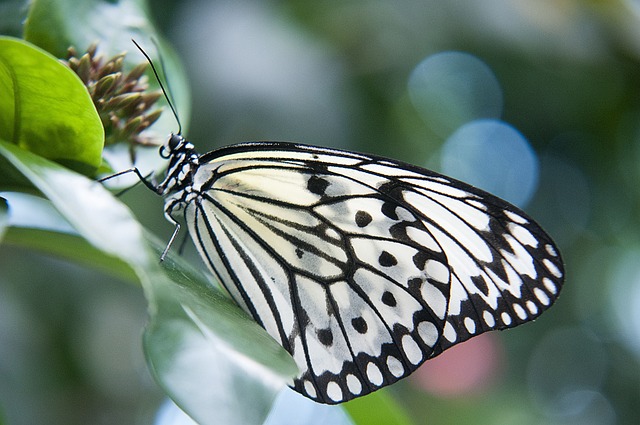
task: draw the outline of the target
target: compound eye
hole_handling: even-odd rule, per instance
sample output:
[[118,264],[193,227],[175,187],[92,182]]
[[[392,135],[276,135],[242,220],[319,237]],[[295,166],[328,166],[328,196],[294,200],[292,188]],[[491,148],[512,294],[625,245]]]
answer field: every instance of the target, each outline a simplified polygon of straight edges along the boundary
[[172,153],[180,146],[184,139],[181,135],[171,134],[170,138],[164,145],[160,147],[159,152],[160,156],[166,159],[170,157]]
[[171,136],[168,142],[168,146],[170,150],[174,150],[181,144],[184,139],[181,135],[171,134]]

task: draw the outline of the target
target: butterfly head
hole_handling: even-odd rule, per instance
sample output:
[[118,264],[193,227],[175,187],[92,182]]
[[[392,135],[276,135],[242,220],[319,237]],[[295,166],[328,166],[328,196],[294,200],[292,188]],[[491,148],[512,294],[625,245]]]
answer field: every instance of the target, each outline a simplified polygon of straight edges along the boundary
[[169,166],[168,166],[165,179],[159,184],[158,189],[161,194],[166,194],[181,190],[186,186],[191,185],[192,175],[199,163],[199,156],[195,150],[195,146],[181,135],[172,133],[163,146],[160,147],[159,153],[161,157],[169,160]]
[[190,147],[192,149],[194,148],[192,144],[185,139],[182,135],[178,134],[171,133],[168,139],[160,148],[159,153],[162,158],[169,159],[177,153]]

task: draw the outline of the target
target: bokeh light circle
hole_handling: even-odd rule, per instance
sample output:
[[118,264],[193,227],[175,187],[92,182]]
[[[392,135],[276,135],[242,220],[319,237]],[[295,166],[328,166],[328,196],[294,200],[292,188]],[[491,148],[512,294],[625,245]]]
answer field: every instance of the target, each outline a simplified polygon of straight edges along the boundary
[[502,90],[499,83],[491,69],[483,62],[471,54],[454,51],[447,51],[432,55],[423,60],[411,73],[408,83],[408,91],[410,99],[424,121],[435,134],[444,137],[466,122],[482,118],[499,118],[502,112],[503,102]]
[[411,381],[413,385],[432,394],[445,398],[467,396],[488,391],[496,381],[504,364],[503,348],[499,339],[495,334],[485,333],[453,347],[437,357],[426,362],[411,375]]
[[468,123],[461,127],[446,140],[441,150],[441,170],[445,174],[476,186],[521,207],[527,204],[536,190],[539,176],[539,163],[538,158],[526,139],[513,127],[501,121],[483,119]]
[[634,352],[638,359],[640,359],[640,250],[636,248],[620,255],[617,262],[613,264],[612,270],[608,280],[613,283],[609,288],[611,309],[609,310],[612,314],[613,323],[615,327],[615,334],[624,345]]

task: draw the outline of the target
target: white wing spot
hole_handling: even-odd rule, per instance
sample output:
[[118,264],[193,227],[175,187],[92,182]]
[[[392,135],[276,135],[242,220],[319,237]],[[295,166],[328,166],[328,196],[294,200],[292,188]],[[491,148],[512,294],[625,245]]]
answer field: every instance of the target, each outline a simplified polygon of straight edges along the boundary
[[521,244],[530,246],[534,248],[538,246],[538,240],[533,236],[529,230],[522,226],[512,223],[507,226],[510,232]]
[[325,232],[326,236],[332,239],[337,241],[341,240],[341,235],[334,229],[330,227],[328,227]]
[[556,294],[557,290],[557,286],[555,284],[551,279],[547,278],[543,278],[543,283],[546,289],[552,294]]
[[489,328],[493,328],[495,325],[495,319],[492,313],[487,310],[486,309],[483,313],[483,318],[486,324]]
[[551,274],[558,278],[559,278],[563,275],[562,274],[555,264],[554,264],[548,259],[544,259],[543,262],[544,265]]
[[426,272],[429,278],[445,284],[449,283],[450,275],[450,271],[448,267],[440,261],[432,260],[428,260],[426,263]]
[[401,342],[402,348],[407,358],[411,363],[415,365],[419,364],[423,357],[423,353],[422,351],[416,342],[409,334],[403,336]]
[[483,211],[485,211],[487,210],[487,206],[484,204],[478,201],[473,199],[468,199],[470,200],[466,200],[466,203],[474,207]]
[[504,259],[508,261],[509,264],[502,262],[505,269],[512,267],[520,275],[527,275],[534,279],[536,278],[537,274],[533,258],[523,245],[522,245],[513,237],[505,233],[504,238],[511,248],[514,254],[512,254],[505,250],[500,251]]
[[316,390],[314,386],[310,381],[306,380],[305,382],[304,380],[304,388],[308,395],[311,397],[315,398],[317,395]]
[[527,314],[523,307],[519,304],[514,303],[512,307],[518,317],[523,320],[527,317]]
[[455,329],[452,324],[448,321],[447,321],[444,327],[444,337],[450,342],[455,342],[457,338],[457,334]]
[[398,217],[398,220],[401,221],[413,222],[416,218],[411,212],[404,208],[400,207],[396,207],[395,212]]
[[430,347],[433,347],[437,341],[439,336],[437,327],[432,323],[427,321],[423,321],[417,326],[417,330],[419,335],[426,345]]
[[450,183],[450,181],[441,179],[434,178],[430,181],[419,179],[420,180],[408,178],[405,181],[411,184],[415,184],[417,186],[422,187],[428,191],[428,197],[434,197],[440,195],[448,196],[460,199],[477,198],[474,195]]
[[516,223],[523,224],[527,224],[528,222],[529,221],[519,215],[514,213],[510,211],[504,211],[505,215],[511,220]]
[[470,334],[474,334],[476,331],[476,324],[474,320],[469,317],[466,317],[464,320],[464,324],[467,330]]
[[451,184],[449,179],[448,179],[443,176],[432,176],[431,175],[430,180],[446,184]]
[[383,382],[383,378],[382,374],[380,370],[376,364],[372,362],[369,362],[366,369],[367,377],[371,383],[372,383],[377,386],[380,386]]
[[557,257],[557,252],[555,248],[552,245],[548,244],[545,247],[548,254],[554,257]]
[[407,237],[412,240],[418,243],[428,249],[435,252],[442,252],[442,248],[437,242],[429,233],[415,227],[408,227],[406,230]]
[[343,394],[342,390],[336,382],[332,381],[327,384],[327,394],[329,398],[333,401],[337,402],[342,400],[343,398]]
[[501,316],[501,318],[502,322],[506,325],[510,325],[512,321],[512,319],[510,315],[506,312],[503,312]]
[[443,293],[434,286],[427,282],[424,282],[421,289],[421,293],[422,297],[429,306],[437,316],[438,318],[443,319],[446,313],[447,300]]
[[535,295],[542,304],[546,306],[550,304],[550,300],[548,296],[542,289],[538,288],[534,288],[534,293]]
[[[468,225],[478,230],[489,230],[490,216],[485,213],[485,212],[457,199],[453,199],[450,197],[441,195],[437,193],[423,193],[450,211],[455,211],[455,214]],[[464,197],[470,196],[471,195],[465,192]]]
[[396,358],[392,356],[388,356],[387,359],[387,366],[390,373],[397,378],[401,377],[404,373],[404,368],[401,362]]
[[347,387],[352,394],[357,395],[362,391],[362,384],[358,378],[354,375],[353,374],[349,374],[346,378]]
[[532,315],[534,315],[538,313],[538,308],[536,304],[532,301],[531,300],[527,301],[526,305],[529,311]]

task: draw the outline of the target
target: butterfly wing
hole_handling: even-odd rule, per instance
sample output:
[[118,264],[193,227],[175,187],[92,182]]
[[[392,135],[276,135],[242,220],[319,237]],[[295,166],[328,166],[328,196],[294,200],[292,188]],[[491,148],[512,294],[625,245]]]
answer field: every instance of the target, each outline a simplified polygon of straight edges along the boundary
[[508,203],[474,187],[427,170],[382,158],[331,149],[275,142],[237,144],[203,156],[192,187],[199,194],[183,210],[192,237],[203,259],[234,299],[292,354],[301,372],[292,387],[318,402],[337,403],[361,396],[407,376],[423,362],[450,347],[488,330],[509,328],[534,319],[553,303],[563,283],[563,267],[559,252],[547,234],[524,213]]

